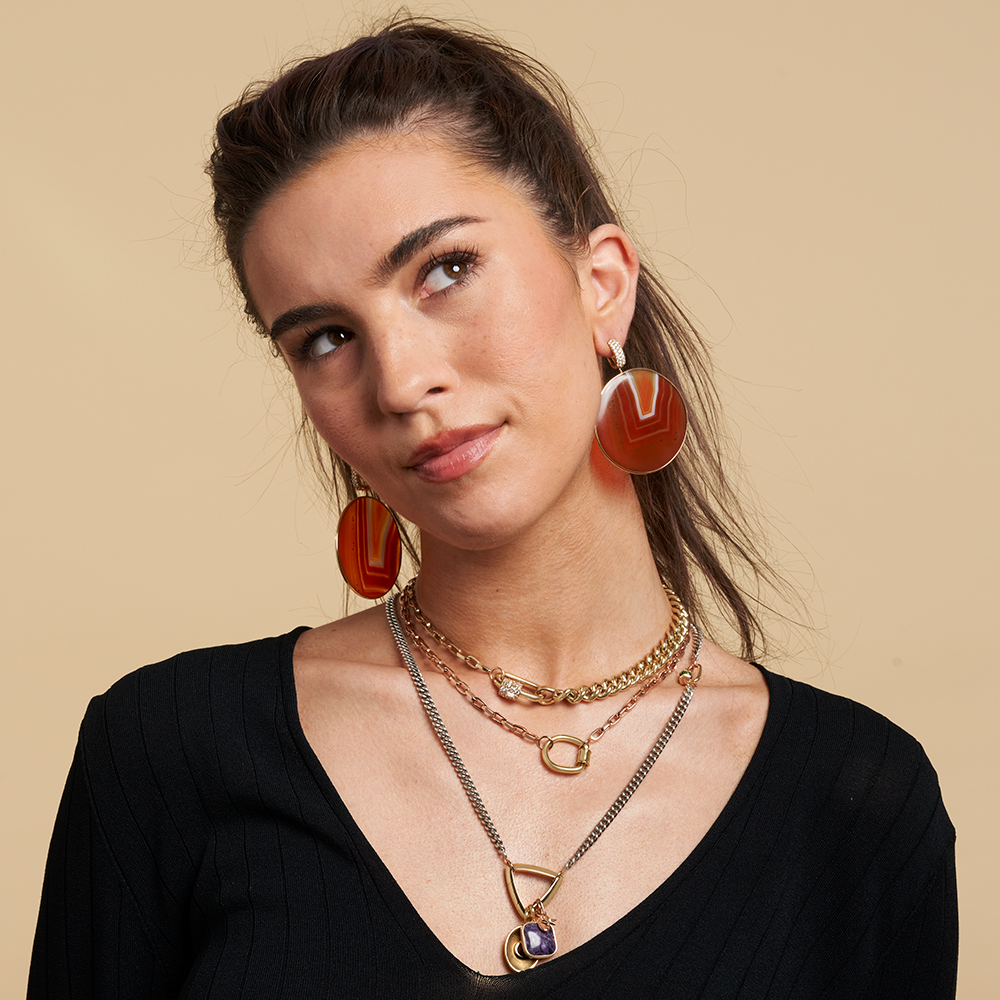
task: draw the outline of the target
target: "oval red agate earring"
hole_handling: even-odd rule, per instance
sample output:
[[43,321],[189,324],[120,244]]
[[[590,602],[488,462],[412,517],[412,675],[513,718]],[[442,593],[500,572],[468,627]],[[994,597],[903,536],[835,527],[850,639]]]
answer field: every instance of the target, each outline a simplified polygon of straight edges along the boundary
[[677,387],[665,377],[650,369],[640,368],[625,370],[625,357],[621,345],[611,338],[607,344],[613,355],[612,363],[620,372],[607,382],[602,391],[595,435],[604,454],[614,465],[631,474],[647,474],[660,470],[672,462],[682,447],[687,428],[686,406]]
[[352,483],[356,491],[368,491],[370,495],[358,496],[346,506],[339,519],[337,533],[337,555],[339,568],[344,579],[355,592],[366,599],[377,599],[385,595],[395,584],[401,565],[401,546],[399,529],[391,509],[374,495],[367,484],[352,469]]

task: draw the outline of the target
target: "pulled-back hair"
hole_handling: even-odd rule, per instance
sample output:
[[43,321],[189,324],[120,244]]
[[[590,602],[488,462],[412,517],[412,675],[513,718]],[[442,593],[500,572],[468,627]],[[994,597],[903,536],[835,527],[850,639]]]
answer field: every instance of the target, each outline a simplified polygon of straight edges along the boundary
[[[252,85],[219,119],[208,171],[215,189],[214,215],[249,317],[262,333],[267,333],[247,283],[243,254],[246,237],[265,202],[286,184],[348,142],[425,128],[446,139],[455,149],[517,186],[533,203],[555,244],[569,257],[583,251],[593,228],[619,220],[576,124],[579,114],[561,82],[543,65],[494,38],[425,19],[404,18],[327,55],[298,62],[271,82]],[[740,637],[744,656],[760,653],[765,635],[737,577],[759,583],[776,579],[760,554],[721,461],[722,428],[705,345],[661,281],[644,268],[639,274],[636,307],[627,342],[629,366],[657,369],[679,386],[688,404],[689,427],[684,449],[674,462],[661,472],[633,477],[659,574],[697,617],[704,617],[705,586]],[[349,466],[325,446],[303,415],[311,449],[338,501],[354,496]],[[604,360],[605,377],[614,372]]]

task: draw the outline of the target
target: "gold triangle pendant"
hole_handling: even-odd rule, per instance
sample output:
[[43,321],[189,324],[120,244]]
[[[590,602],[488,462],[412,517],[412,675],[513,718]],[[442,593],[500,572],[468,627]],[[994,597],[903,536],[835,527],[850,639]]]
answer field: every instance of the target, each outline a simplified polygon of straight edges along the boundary
[[562,873],[536,866],[521,864],[505,865],[505,877],[508,894],[519,916],[523,919],[528,915],[528,908],[524,905],[514,880],[514,874],[528,874],[551,879],[551,884],[543,895],[538,898],[538,902],[543,905],[554,895],[561,883],[563,877]]
[[[519,972],[534,968],[540,960],[551,957],[556,951],[555,936],[551,926],[551,919],[545,914],[544,905],[554,895],[562,881],[563,874],[536,866],[520,864],[505,865],[505,877],[508,894],[522,922],[508,934],[504,949],[505,959],[512,971]],[[551,883],[544,893],[529,905],[525,906],[514,880],[515,874],[527,874],[551,879]]]

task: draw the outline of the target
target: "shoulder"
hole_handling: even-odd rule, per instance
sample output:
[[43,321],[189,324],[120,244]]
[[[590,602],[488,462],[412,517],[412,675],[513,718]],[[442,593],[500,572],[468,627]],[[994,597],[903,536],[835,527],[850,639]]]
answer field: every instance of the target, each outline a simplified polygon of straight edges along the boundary
[[124,676],[107,691],[91,700],[80,730],[80,752],[88,782],[94,795],[109,784],[137,789],[201,766],[207,772],[211,760],[219,757],[219,747],[231,743],[233,735],[273,725],[291,670],[292,650],[304,627],[281,636],[183,652],[160,662],[146,665]]
[[401,669],[399,653],[387,624],[385,607],[380,604],[339,620],[334,621],[305,633],[295,648],[294,677],[300,713],[309,715],[321,704],[327,706],[335,702],[363,704],[376,694],[383,709],[387,709],[401,678],[409,685],[408,676]]
[[256,684],[263,678],[279,676],[282,661],[290,655],[299,636],[307,630],[302,626],[284,635],[260,639],[249,642],[196,649],[178,653],[162,661],[146,665],[122,677],[103,694],[92,699],[87,718],[115,713],[136,714],[164,709],[169,705],[178,710],[193,707],[190,702],[197,702],[235,684]]
[[771,723],[783,733],[787,744],[790,740],[816,758],[850,761],[873,772],[887,768],[903,771],[933,770],[919,742],[884,716],[857,702],[806,683],[761,669],[769,688]]
[[340,664],[357,664],[373,667],[398,665],[398,651],[387,625],[385,606],[378,604],[357,613],[309,630],[295,646],[296,669],[311,663],[321,662],[327,665]]
[[777,880],[791,905],[796,931],[805,941],[813,930],[816,952],[829,979],[835,967],[845,980],[860,969],[874,986],[873,995],[897,994],[900,983],[910,981],[915,968],[925,962],[926,981],[916,995],[953,996],[955,940],[957,924],[954,861],[955,832],[944,806],[936,773],[918,741],[882,715],[854,701],[775,674],[765,673],[771,695],[769,718],[761,744],[754,791],[756,847],[781,857],[781,870],[797,874],[792,888]]
[[[955,833],[943,804],[937,774],[918,741],[882,715],[854,701],[789,678],[764,671],[770,692],[769,716],[760,750],[769,771],[793,790],[793,801],[821,820],[828,829],[857,842],[859,849],[869,850],[876,843],[894,844],[901,853],[921,845],[931,855],[939,857],[953,847]],[[860,840],[871,839],[866,847]]]
[[357,614],[332,622],[306,633],[295,647],[294,666],[294,687],[299,721],[311,745],[321,758],[334,753],[335,737],[340,737],[360,726],[362,731],[355,733],[360,739],[375,704],[381,720],[400,720],[413,710],[413,688],[387,624],[385,606],[377,605]]

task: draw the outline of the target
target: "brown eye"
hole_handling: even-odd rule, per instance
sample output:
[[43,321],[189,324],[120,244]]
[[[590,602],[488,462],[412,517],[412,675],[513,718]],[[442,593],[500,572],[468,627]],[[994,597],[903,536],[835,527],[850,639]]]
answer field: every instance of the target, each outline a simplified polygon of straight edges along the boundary
[[339,327],[322,329],[312,335],[304,346],[304,350],[309,358],[315,359],[331,353],[353,338],[351,331]]
[[471,261],[452,260],[439,263],[428,272],[423,284],[423,295],[430,295],[446,290],[465,277],[471,266]]

